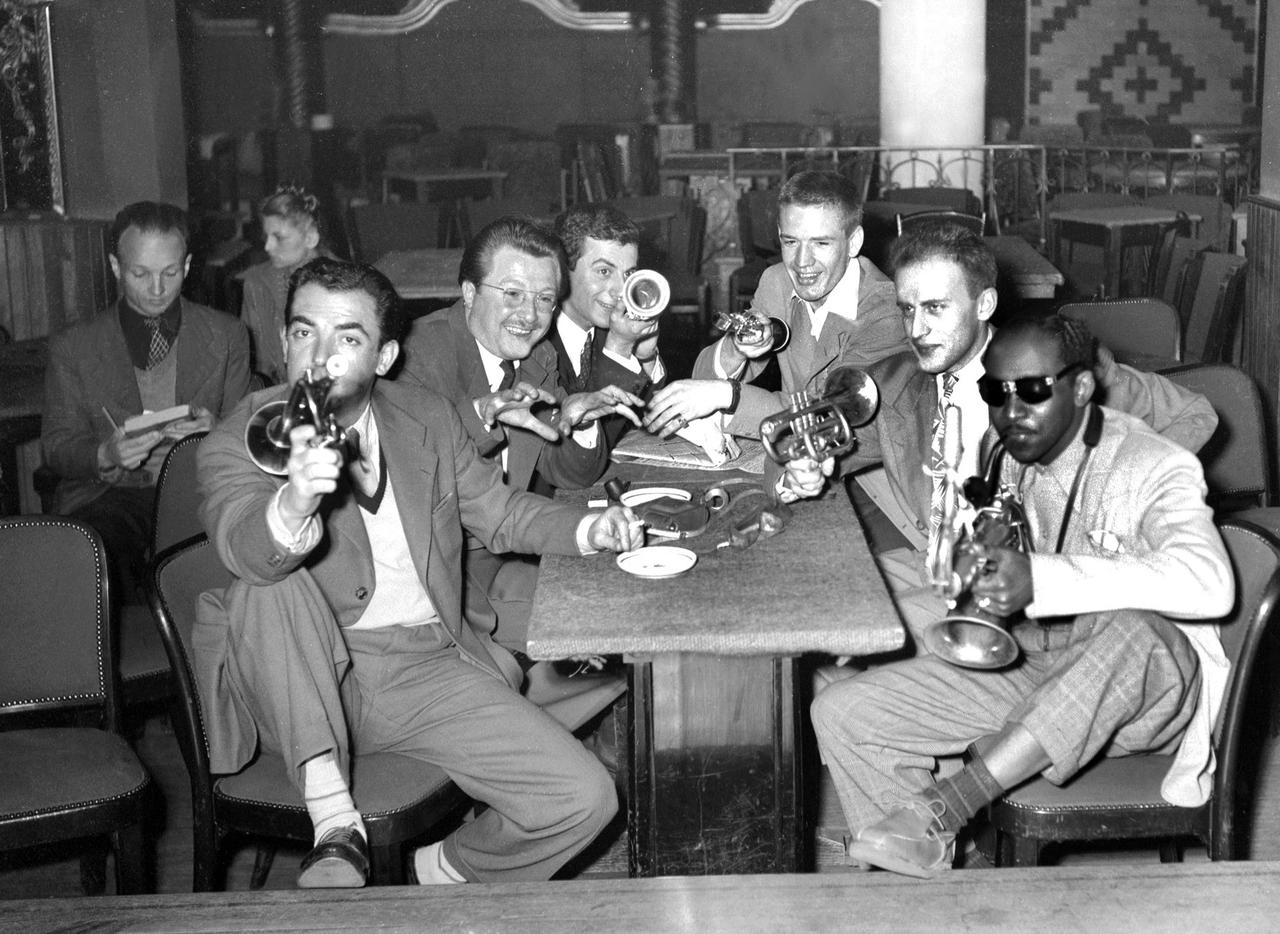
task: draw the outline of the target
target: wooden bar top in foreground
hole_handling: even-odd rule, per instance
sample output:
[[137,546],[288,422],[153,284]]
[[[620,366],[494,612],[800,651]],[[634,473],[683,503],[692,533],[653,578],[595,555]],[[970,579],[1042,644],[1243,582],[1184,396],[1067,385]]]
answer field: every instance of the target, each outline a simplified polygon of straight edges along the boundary
[[890,931],[899,932],[978,931],[1088,934],[1207,931],[1249,932],[1275,930],[1280,909],[1280,862],[1159,864],[1153,863],[1101,863],[1083,867],[955,871],[928,883],[884,873],[680,877],[452,886],[246,892],[179,895],[0,901],[0,931],[28,934],[58,931],[132,932],[345,931],[517,932],[521,934],[623,934],[627,932],[688,932],[692,933]]

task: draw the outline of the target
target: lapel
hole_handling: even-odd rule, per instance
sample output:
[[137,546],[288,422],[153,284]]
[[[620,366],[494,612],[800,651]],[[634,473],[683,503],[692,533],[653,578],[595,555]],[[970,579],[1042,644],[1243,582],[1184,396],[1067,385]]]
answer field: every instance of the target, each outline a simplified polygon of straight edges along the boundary
[[[429,572],[433,565],[432,544],[437,538],[431,526],[436,500],[436,478],[438,470],[438,459],[435,449],[427,444],[427,427],[409,412],[402,408],[379,386],[375,386],[373,401],[374,416],[378,421],[379,438],[385,456],[390,481],[394,483],[400,518],[418,574],[430,591]],[[352,504],[364,543],[365,554],[369,549],[357,508]]]
[[215,336],[204,315],[194,306],[185,299],[181,299],[181,323],[177,348],[178,352],[175,391],[176,399],[196,400],[199,390],[208,380],[218,365],[219,353],[211,352]]
[[98,339],[90,350],[97,364],[93,368],[96,378],[102,380],[98,390],[101,398],[111,401],[112,417],[120,424],[125,418],[141,413],[142,404],[134,369],[119,321],[119,308],[114,304],[102,313],[101,326],[98,330]]
[[548,339],[556,355],[556,368],[561,385],[566,388],[572,385],[575,375],[572,369],[572,365],[568,358],[556,324],[554,320],[549,332]]
[[881,443],[886,462],[896,465],[889,473],[899,478],[917,511],[918,517],[927,519],[932,495],[932,485],[922,468],[929,463],[931,438],[932,415],[937,406],[936,382],[932,376],[917,369],[902,384],[895,398],[886,401],[895,416],[888,432],[881,430]]

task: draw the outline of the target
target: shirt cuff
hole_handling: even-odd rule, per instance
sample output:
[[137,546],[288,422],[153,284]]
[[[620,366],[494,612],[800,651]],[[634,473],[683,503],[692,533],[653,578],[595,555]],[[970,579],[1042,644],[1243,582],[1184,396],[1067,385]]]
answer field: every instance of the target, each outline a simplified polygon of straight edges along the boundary
[[581,555],[585,556],[597,553],[598,549],[592,547],[589,540],[589,532],[591,526],[601,513],[592,512],[584,516],[576,529],[576,543]]
[[716,377],[722,379],[738,379],[746,367],[746,363],[742,364],[731,373],[725,371],[721,362],[721,344],[731,339],[726,335],[720,339],[714,347],[713,360],[713,369]]
[[605,347],[602,353],[631,372],[637,374],[641,372],[642,368],[640,361],[633,354],[625,357]]
[[279,503],[285,487],[281,486],[268,505],[266,513],[268,528],[274,541],[284,551],[292,555],[306,554],[318,545],[321,535],[319,519],[314,515],[308,517],[296,534],[290,532],[281,515]]

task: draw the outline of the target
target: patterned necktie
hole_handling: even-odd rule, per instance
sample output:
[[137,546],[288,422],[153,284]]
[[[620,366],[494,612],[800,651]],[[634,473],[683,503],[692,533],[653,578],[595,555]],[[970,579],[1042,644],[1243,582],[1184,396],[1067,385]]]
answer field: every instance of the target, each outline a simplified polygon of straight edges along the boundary
[[513,362],[506,359],[500,360],[500,367],[503,374],[502,378],[497,388],[498,392],[514,387],[516,376],[516,371]]
[[944,373],[943,378],[943,387],[932,422],[931,457],[930,470],[933,482],[930,513],[929,536],[931,545],[937,536],[944,513],[946,488],[945,436],[946,428],[945,412],[958,377],[952,373]]
[[161,325],[161,320],[157,317],[147,317],[142,320],[150,330],[148,353],[145,369],[151,369],[163,360],[169,351],[170,345],[168,338],[163,332]]
[[577,391],[584,392],[588,389],[592,368],[593,346],[594,329],[588,329],[585,342],[582,349],[579,362],[578,374],[576,382]]

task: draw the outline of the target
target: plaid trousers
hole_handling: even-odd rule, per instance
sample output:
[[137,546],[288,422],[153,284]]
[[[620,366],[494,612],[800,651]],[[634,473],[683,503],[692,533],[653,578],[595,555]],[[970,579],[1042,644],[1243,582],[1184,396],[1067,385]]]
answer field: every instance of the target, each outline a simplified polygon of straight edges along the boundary
[[1200,676],[1198,659],[1190,643],[1170,620],[1149,611],[1124,610],[1080,616],[1046,628],[1028,620],[1013,628],[1024,656],[1008,670],[992,671],[962,669],[929,655],[872,669],[824,688],[813,701],[812,718],[821,756],[831,773],[850,829],[856,831],[886,815],[905,798],[921,791],[933,781],[938,756],[958,756],[975,740],[1000,732],[1006,725],[1021,723],[1047,752],[1052,765],[1042,774],[1059,785],[1099,754],[1118,756],[1148,752],[1175,752],[1197,703]]

